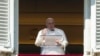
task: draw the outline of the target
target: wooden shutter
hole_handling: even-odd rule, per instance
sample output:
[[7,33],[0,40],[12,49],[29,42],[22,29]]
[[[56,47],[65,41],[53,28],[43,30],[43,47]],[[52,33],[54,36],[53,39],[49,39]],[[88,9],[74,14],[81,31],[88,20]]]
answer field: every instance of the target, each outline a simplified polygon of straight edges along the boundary
[[96,50],[100,50],[100,0],[96,0]]
[[10,21],[9,14],[9,0],[0,0],[0,46],[5,47],[10,47],[10,38],[9,25],[9,19]]

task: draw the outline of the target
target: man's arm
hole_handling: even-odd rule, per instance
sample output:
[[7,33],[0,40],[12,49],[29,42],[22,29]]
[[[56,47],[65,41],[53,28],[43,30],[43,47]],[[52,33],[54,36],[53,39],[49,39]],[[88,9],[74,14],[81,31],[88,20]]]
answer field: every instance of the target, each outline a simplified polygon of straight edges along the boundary
[[61,44],[62,44],[62,46],[64,49],[64,51],[67,45],[68,45],[68,41],[66,36],[63,30],[62,32],[63,40]]
[[41,29],[38,33],[35,43],[35,45],[40,47],[42,43],[41,33],[42,35]]
[[65,49],[68,44],[67,38],[63,30],[61,30],[61,32],[63,39],[62,41],[57,40],[56,42],[58,42],[58,45],[61,45],[62,49],[63,47],[65,52]]
[[38,33],[35,43],[36,46],[43,46],[45,42],[45,37],[41,37],[41,35],[46,35],[47,32],[47,28],[43,28],[45,29],[40,30]]

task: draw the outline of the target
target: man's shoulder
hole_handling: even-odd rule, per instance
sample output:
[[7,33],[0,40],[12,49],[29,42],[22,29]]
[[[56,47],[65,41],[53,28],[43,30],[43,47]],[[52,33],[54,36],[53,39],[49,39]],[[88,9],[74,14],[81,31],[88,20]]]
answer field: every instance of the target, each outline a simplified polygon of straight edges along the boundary
[[58,31],[63,31],[63,30],[59,28],[54,28]]
[[[56,31],[62,31],[63,33],[63,30],[59,28],[55,28]],[[47,28],[44,28],[39,31],[39,32],[47,30]]]
[[42,28],[44,29],[40,29],[39,32],[46,30],[46,28]]

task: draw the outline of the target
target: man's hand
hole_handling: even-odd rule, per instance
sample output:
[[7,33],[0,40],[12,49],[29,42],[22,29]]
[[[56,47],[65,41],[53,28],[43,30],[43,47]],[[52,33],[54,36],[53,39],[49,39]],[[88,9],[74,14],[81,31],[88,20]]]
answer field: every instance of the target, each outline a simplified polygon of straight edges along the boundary
[[55,45],[61,45],[60,41],[57,39],[55,39],[55,41],[57,44]]

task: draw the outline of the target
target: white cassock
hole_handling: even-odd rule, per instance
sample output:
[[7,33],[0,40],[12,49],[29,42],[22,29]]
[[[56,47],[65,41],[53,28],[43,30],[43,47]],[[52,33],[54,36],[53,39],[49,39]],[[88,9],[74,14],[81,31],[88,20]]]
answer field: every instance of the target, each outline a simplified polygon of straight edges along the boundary
[[[36,46],[40,46],[41,48],[41,55],[50,55],[48,54],[55,55],[64,55],[65,53],[65,49],[68,44],[68,43],[67,39],[63,30],[56,28],[54,28],[54,31],[48,30],[50,29],[45,28],[45,29],[40,30],[37,36],[35,43]],[[41,35],[62,35],[62,40],[60,42],[61,45],[50,46],[46,46],[44,45],[45,41],[44,43],[43,38],[41,38]]]

